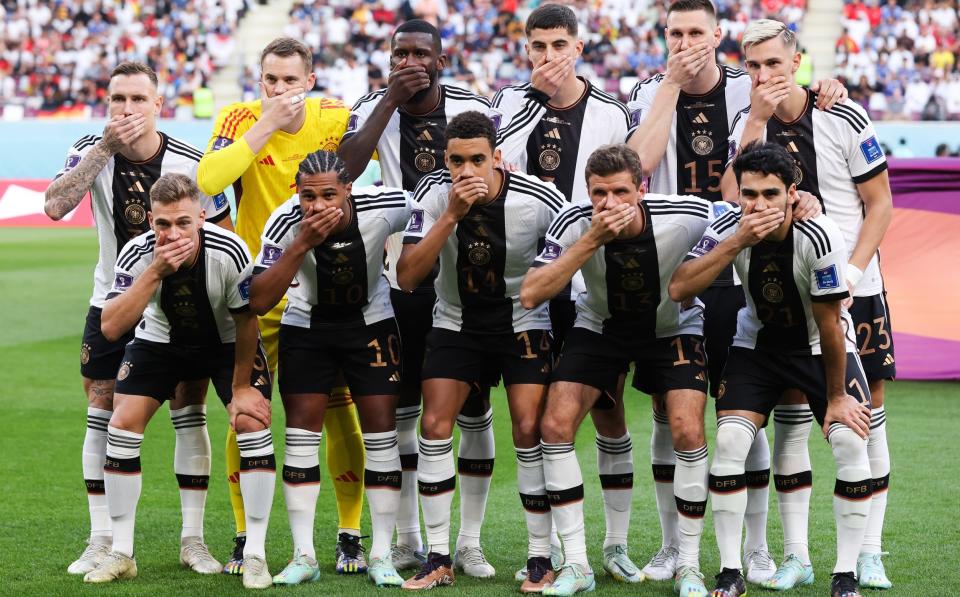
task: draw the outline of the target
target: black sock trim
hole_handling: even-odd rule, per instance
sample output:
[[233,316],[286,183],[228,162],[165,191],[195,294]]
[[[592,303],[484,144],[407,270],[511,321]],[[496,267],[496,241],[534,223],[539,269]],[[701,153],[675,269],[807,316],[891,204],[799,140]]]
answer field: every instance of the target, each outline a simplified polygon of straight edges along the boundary
[[850,501],[860,501],[870,499],[872,495],[872,479],[867,479],[859,481],[845,481],[837,479],[835,483],[834,495],[839,498]]
[[889,488],[889,479],[890,475],[888,474],[880,478],[876,478],[872,479],[872,491],[875,493],[885,491]]
[[667,482],[671,483],[674,481],[675,469],[675,465],[652,464],[652,471],[655,482]]
[[275,472],[276,469],[275,454],[271,453],[266,455],[258,456],[241,456],[240,463],[240,472],[249,472],[258,470]]
[[418,479],[418,489],[420,494],[429,496],[433,496],[452,491],[454,491],[456,484],[456,477],[450,477],[450,478],[436,482],[426,482]]
[[675,499],[678,513],[682,516],[689,518],[703,518],[705,514],[707,501],[688,501],[676,496]]
[[606,490],[629,489],[633,489],[633,473],[611,474],[605,475],[603,474],[599,475],[601,489]]
[[546,494],[526,494],[520,493],[521,504],[526,511],[537,513],[546,513],[550,511],[550,503]]
[[493,473],[494,463],[494,459],[478,459],[458,458],[458,473],[462,475],[466,475],[478,477],[491,477]]
[[722,494],[733,494],[745,490],[747,487],[746,474],[736,475],[730,475],[722,476],[709,474],[708,481],[708,487],[711,492]]
[[546,495],[551,507],[556,507],[583,500],[584,496],[584,488],[582,484],[571,488],[553,491],[547,490]]
[[381,489],[400,490],[402,486],[402,471],[398,470],[388,471],[373,471],[365,468],[364,473],[364,484],[367,489],[371,489],[376,488]]
[[289,466],[285,464],[282,468],[282,478],[284,482],[291,485],[312,484],[317,484],[321,483],[319,466],[303,468]]
[[209,475],[204,476],[176,474],[177,481],[180,489],[195,490],[201,490],[205,491],[208,489],[209,479]]
[[88,495],[105,495],[104,479],[84,479],[85,483],[86,489]]
[[411,454],[401,454],[400,457],[401,467],[403,471],[416,471],[418,466],[419,453],[413,453]]
[[763,488],[769,486],[770,473],[770,469],[768,468],[764,470],[752,471],[746,471],[745,473],[746,483],[747,487],[752,489],[759,488]]
[[774,475],[774,483],[777,492],[790,492],[804,489],[812,487],[812,472],[808,470],[786,475]]
[[125,459],[115,458],[107,455],[105,459],[104,469],[105,473],[126,474],[141,474],[141,464],[140,457]]

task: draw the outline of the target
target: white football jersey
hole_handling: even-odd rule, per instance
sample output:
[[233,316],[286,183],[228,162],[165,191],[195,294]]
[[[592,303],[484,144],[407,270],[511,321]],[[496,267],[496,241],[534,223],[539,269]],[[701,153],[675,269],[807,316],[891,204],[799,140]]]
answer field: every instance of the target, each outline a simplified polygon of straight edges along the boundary
[[[200,231],[200,254],[192,267],[181,266],[179,270],[164,278],[151,298],[135,331],[136,338],[153,342],[183,346],[213,346],[236,341],[235,325],[231,314],[249,310],[249,291],[253,267],[247,247],[237,235],[205,221]],[[124,246],[117,259],[112,287],[107,298],[112,298],[128,290],[153,262],[156,234],[152,230],[134,238]]]
[[[412,202],[407,192],[396,187],[353,187],[350,199],[353,209],[353,217],[345,230],[327,239],[306,254],[295,277],[286,293],[288,301],[281,319],[281,324],[318,329],[361,327],[394,317],[389,292],[389,286],[383,274],[383,257],[384,243],[389,235],[403,230],[410,217]],[[264,228],[261,250],[255,261],[255,274],[274,265],[293,243],[299,233],[303,215],[298,195],[294,195],[272,213]]]
[[[816,109],[816,94],[807,89],[807,105],[801,117],[794,122],[786,123],[773,116],[766,125],[764,140],[772,141],[786,148],[796,162],[796,176],[798,189],[810,192],[820,199],[824,213],[838,224],[843,234],[848,252],[852,254],[858,240],[864,217],[864,205],[856,186],[873,178],[887,169],[887,162],[873,125],[864,109],[854,102],[846,100],[825,111]],[[854,290],[855,296],[872,296],[884,291],[877,251],[864,271],[864,276]],[[731,158],[739,151],[743,129],[749,114],[748,106],[738,116],[729,141],[729,154]]]
[[[149,230],[147,214],[150,208],[149,191],[156,180],[166,173],[180,173],[196,181],[196,172],[202,153],[190,144],[158,132],[161,138],[161,146],[156,155],[144,162],[130,162],[118,153],[110,158],[95,179],[91,189],[92,208],[99,241],[99,259],[94,274],[94,287],[90,302],[90,306],[102,308],[113,281],[113,272],[119,249],[133,238]],[[77,166],[81,160],[100,140],[100,136],[88,135],[78,140],[68,151],[65,164],[55,178],[62,176]],[[214,223],[230,216],[230,208],[225,194],[210,197],[200,192],[201,205],[206,212],[206,221]]]
[[[434,311],[434,327],[480,334],[515,333],[533,329],[551,329],[547,304],[528,311],[520,304],[519,295],[522,280],[538,253],[538,247],[551,223],[564,204],[564,198],[554,187],[532,176],[516,172],[504,172],[503,186],[497,198],[490,203],[473,206],[447,239],[440,253],[440,271],[435,283],[437,301]],[[438,171],[423,178],[415,191],[416,205],[405,232],[404,244],[413,244],[421,241],[445,211],[449,202],[448,195],[452,182],[449,171]]]

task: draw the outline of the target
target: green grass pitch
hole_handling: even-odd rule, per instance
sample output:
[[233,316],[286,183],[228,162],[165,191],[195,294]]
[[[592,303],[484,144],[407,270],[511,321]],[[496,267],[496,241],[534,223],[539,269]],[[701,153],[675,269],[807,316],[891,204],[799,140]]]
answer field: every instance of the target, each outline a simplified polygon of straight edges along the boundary
[[[0,577],[9,595],[227,595],[242,590],[237,577],[202,577],[179,567],[179,499],[172,469],[173,431],[163,408],[148,429],[143,449],[143,493],[139,508],[136,538],[139,579],[101,587],[84,586],[80,578],[66,575],[65,568],[80,552],[89,527],[79,454],[85,427],[85,405],[78,373],[79,343],[97,252],[93,230],[1,229],[0,234],[0,360],[4,384],[0,404],[3,491],[0,500]],[[960,450],[954,434],[960,415],[960,384],[899,382],[888,389],[889,431],[893,468],[885,537],[887,570],[896,587],[888,595],[952,594],[960,581],[960,522],[958,490]],[[525,557],[525,530],[515,486],[515,464],[502,390],[495,399],[498,458],[483,532],[483,547],[499,574],[489,581],[460,578],[454,588],[440,589],[437,594],[515,594],[518,588],[511,577]],[[636,483],[630,534],[630,552],[641,566],[659,546],[660,537],[649,466],[649,399],[631,390],[626,402],[635,449]],[[810,544],[817,577],[816,585],[791,593],[798,596],[827,594],[835,551],[831,498],[834,470],[828,447],[814,429],[811,442],[815,481],[810,527]],[[592,431],[588,423],[576,442],[586,482],[586,519],[591,562],[597,572],[597,590],[606,594],[671,595],[670,583],[617,584],[603,574],[599,556],[604,526]],[[214,396],[209,409],[209,428],[214,451],[211,487],[207,504],[206,537],[214,555],[224,559],[232,546],[233,526],[222,462],[226,417]],[[352,594],[375,592],[365,577],[338,577],[333,571],[333,548],[336,530],[335,509],[330,483],[325,479],[318,505],[316,541],[324,575],[318,584],[273,591],[288,594]],[[291,541],[279,483],[267,542],[270,570],[279,571],[291,554]],[[710,578],[719,568],[711,518],[708,513],[702,545],[702,568]],[[772,490],[768,540],[776,560],[781,555],[781,532]],[[273,429],[279,458],[282,453],[283,415],[277,399]],[[711,447],[715,421],[710,407],[706,426]],[[454,500],[454,534],[460,516]],[[752,596],[762,592],[751,586]]]

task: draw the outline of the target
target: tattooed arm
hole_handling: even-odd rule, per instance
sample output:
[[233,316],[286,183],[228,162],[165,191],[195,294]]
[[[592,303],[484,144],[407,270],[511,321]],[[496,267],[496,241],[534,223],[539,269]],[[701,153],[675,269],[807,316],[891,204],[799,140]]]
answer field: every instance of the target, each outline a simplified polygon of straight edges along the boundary
[[44,212],[53,220],[60,220],[76,207],[92,186],[94,181],[112,156],[144,133],[144,118],[140,113],[125,117],[117,116],[106,124],[102,139],[83,157],[78,165],[53,181],[45,192]]

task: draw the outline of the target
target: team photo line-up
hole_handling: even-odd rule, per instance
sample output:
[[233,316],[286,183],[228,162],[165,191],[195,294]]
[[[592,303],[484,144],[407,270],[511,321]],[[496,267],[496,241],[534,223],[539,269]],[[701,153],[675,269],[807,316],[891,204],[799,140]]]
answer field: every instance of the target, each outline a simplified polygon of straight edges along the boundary
[[[148,421],[167,400],[176,437],[174,465],[182,505],[181,564],[200,574],[238,574],[248,589],[321,580],[313,539],[322,441],[337,500],[336,572],[367,575],[376,586],[423,590],[454,584],[456,573],[482,578],[496,575],[479,544],[495,456],[490,388],[504,382],[516,455],[517,485],[528,533],[528,554],[514,575],[523,593],[570,595],[595,588],[584,532],[584,483],[573,442],[588,413],[594,425],[606,533],[601,548],[604,571],[619,582],[670,581],[681,597],[744,595],[748,582],[779,591],[815,582],[807,540],[812,478],[807,442],[815,419],[837,462],[833,504],[837,541],[830,595],[855,597],[861,588],[890,588],[880,556],[890,466],[883,405],[884,381],[895,376],[892,336],[877,250],[893,214],[886,160],[870,119],[834,79],[801,88],[794,79],[800,60],[795,33],[777,20],[753,20],[742,37],[745,71],[716,64],[720,29],[710,0],[676,0],[668,9],[665,34],[669,55],[666,71],[636,85],[626,106],[574,72],[582,46],[574,13],[562,5],[542,5],[524,25],[531,80],[505,87],[490,99],[438,81],[446,62],[437,28],[421,19],[400,24],[391,38],[391,71],[386,88],[367,94],[349,109],[337,100],[306,96],[315,84],[310,50],[296,39],[276,38],[261,53],[261,99],[228,105],[219,112],[205,152],[158,130],[157,74],[141,63],[124,62],[111,73],[105,130],[78,139],[45,196],[46,214],[61,220],[90,192],[101,247],[81,346],[81,372],[88,405],[82,460],[90,517],[88,545],[67,570],[93,584],[135,578],[134,526],[141,485],[140,451]],[[627,553],[635,465],[622,400],[625,383],[652,397],[651,463],[662,545],[642,568]],[[205,398],[210,381],[230,417],[225,460],[236,527],[235,550],[223,565],[204,543],[203,518],[211,465]],[[286,419],[281,474],[294,551],[287,567],[271,576],[264,551],[278,471],[269,400],[277,384]],[[706,581],[698,560],[709,494],[721,564],[714,580]],[[765,534],[771,469],[783,528],[783,559],[779,567],[770,556]],[[715,400],[718,428],[710,461],[703,427],[708,390]],[[354,186],[372,158],[379,162],[383,186]],[[451,510],[456,485],[460,488],[460,533],[451,549]],[[364,495],[371,515],[370,545],[360,543]],[[225,190],[229,186],[237,199],[235,225]],[[775,433],[772,455],[764,429],[771,417]],[[452,438],[455,424],[461,437],[455,459]]]

